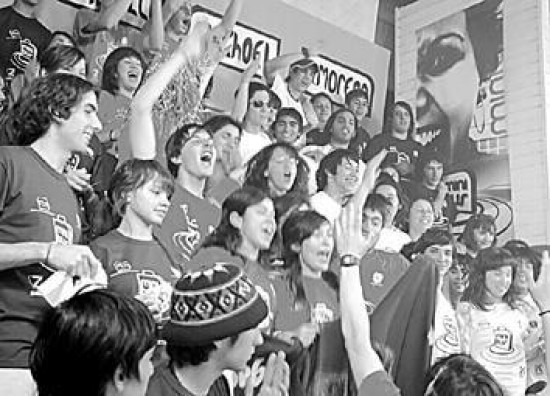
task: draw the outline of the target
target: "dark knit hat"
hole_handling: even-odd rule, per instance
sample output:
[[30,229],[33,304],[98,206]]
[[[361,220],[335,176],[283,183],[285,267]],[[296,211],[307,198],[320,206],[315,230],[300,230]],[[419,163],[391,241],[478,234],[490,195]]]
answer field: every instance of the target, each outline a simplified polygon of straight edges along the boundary
[[169,344],[183,346],[202,346],[229,337],[236,335],[259,325],[268,313],[268,307],[255,287],[241,269],[236,265],[218,262],[215,266],[185,275],[177,282],[172,295],[170,318],[162,330],[162,336]]

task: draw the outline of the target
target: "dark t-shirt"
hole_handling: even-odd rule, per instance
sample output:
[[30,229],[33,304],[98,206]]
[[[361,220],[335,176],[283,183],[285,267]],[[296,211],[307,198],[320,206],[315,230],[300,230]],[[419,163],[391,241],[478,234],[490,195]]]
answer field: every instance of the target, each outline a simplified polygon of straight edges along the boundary
[[109,288],[128,296],[133,297],[143,302],[150,310],[158,323],[162,323],[169,319],[170,300],[172,291],[172,287],[182,274],[174,268],[164,248],[155,240],[146,241],[133,239],[123,235],[118,230],[114,230],[90,243],[90,248],[101,262],[109,278]]
[[[403,181],[402,185],[410,203],[421,198],[425,199],[432,203],[436,200],[438,193],[438,189],[429,189],[422,184],[414,181]],[[434,219],[433,227],[439,228],[443,228],[450,231],[450,227],[455,221],[457,209],[450,195],[446,194],[445,201],[442,209],[443,215]]]
[[[155,369],[155,371],[149,382],[146,394],[146,396],[196,396],[182,385],[168,365],[169,364],[163,364]],[[223,376],[221,376],[212,384],[206,396],[230,396],[230,391],[227,382]]]
[[176,184],[174,194],[171,200],[171,204],[167,214],[160,228],[156,228],[154,232],[156,237],[160,240],[167,249],[172,260],[181,265],[180,271],[186,271],[186,265],[189,261],[198,247],[209,233],[218,225],[222,211],[207,199],[198,197],[192,194],[180,186]]
[[368,307],[370,313],[375,308],[408,269],[409,263],[401,254],[377,250],[373,250],[365,255],[361,260],[360,269],[360,274],[364,300]]
[[41,52],[45,50],[51,39],[51,35],[50,31],[34,18],[28,18],[16,12],[11,5],[0,9],[0,75],[5,81],[8,86],[17,74],[23,73],[26,67],[31,61],[36,59]]
[[368,375],[363,381],[358,391],[358,396],[398,396],[401,394],[399,389],[393,382],[390,376],[384,371],[377,371]]
[[411,164],[413,167],[419,159],[423,149],[419,143],[409,139],[405,140],[401,140],[387,133],[382,133],[371,139],[367,147],[363,152],[362,158],[365,163],[371,159],[384,148],[388,150],[388,153],[382,165],[405,164]]
[[[0,243],[35,242],[53,242],[57,244],[68,245],[79,242],[81,233],[78,207],[76,197],[63,176],[52,168],[31,147],[17,147],[0,147]],[[0,271],[0,367],[28,367],[28,354],[44,312],[48,307],[46,300],[38,293],[37,286],[53,273],[53,269],[40,262]]]

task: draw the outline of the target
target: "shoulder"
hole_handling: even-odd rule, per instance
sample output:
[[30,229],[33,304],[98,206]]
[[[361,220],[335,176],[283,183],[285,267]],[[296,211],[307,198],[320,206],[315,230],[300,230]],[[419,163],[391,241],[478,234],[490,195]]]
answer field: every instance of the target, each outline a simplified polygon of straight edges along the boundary
[[372,373],[367,376],[362,382],[358,391],[358,396],[379,395],[399,395],[401,394],[399,389],[393,382],[390,376],[384,371],[380,370]]

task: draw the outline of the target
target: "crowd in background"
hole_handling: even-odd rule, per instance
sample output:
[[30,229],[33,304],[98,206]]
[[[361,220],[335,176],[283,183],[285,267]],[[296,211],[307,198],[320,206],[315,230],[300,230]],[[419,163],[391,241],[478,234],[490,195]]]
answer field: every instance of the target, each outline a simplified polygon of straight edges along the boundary
[[318,69],[316,49],[308,48],[261,62],[256,58],[242,73],[231,109],[212,111],[206,101],[217,82],[213,74],[227,51],[226,44],[247,0],[231,0],[218,26],[193,18],[194,6],[182,0],[152,0],[149,20],[140,31],[120,22],[131,0],[104,0],[98,12],[83,9],[77,13],[73,32],[50,32],[32,15],[41,0],[16,0],[14,5],[0,9],[0,276],[0,394],[53,396],[70,395],[352,395],[503,395],[548,394],[545,339],[550,329],[550,260],[520,239],[498,241],[495,219],[486,213],[472,214],[459,236],[452,233],[458,211],[444,181],[448,157],[413,140],[415,120],[411,104],[398,100],[387,113],[382,131],[365,130],[370,95],[359,88],[351,89],[340,104],[328,93],[308,94]]

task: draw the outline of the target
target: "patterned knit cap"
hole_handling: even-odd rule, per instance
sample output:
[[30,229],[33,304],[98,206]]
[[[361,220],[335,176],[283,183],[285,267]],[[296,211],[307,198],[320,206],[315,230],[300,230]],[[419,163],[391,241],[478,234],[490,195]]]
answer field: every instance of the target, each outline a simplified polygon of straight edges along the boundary
[[255,287],[240,268],[232,264],[218,263],[212,267],[184,275],[176,284],[172,296],[170,318],[162,330],[162,338],[172,345],[187,346],[201,346],[229,337],[236,335],[259,325],[268,313],[268,307]]

